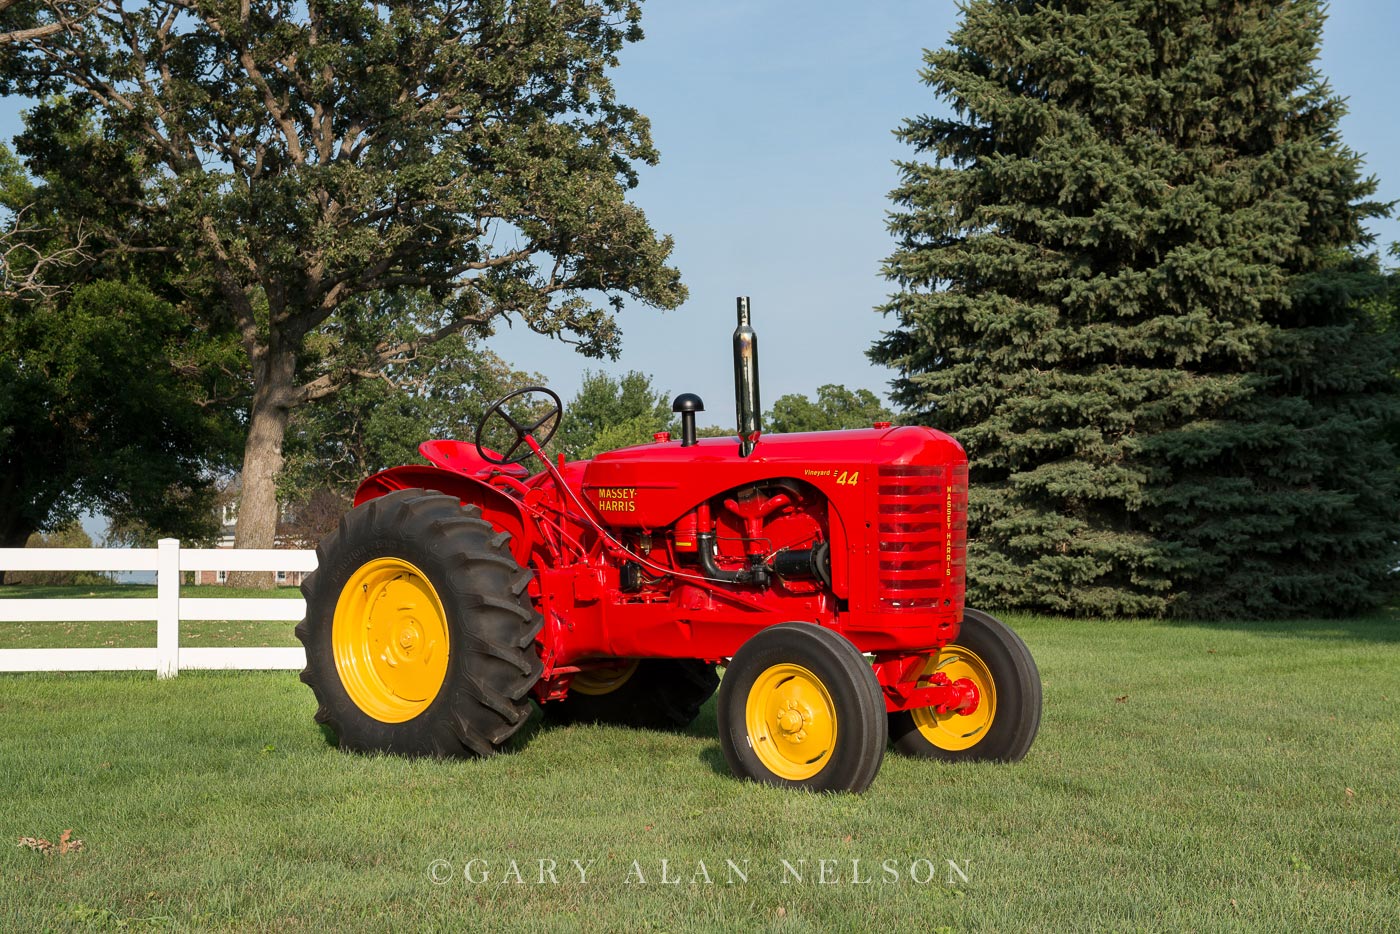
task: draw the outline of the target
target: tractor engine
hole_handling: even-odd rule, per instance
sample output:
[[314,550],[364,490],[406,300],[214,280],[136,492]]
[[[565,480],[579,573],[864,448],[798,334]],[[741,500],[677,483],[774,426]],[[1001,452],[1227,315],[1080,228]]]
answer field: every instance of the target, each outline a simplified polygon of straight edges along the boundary
[[[759,412],[757,337],[750,325],[747,299],[740,299],[734,349],[738,438],[696,438],[695,417],[704,404],[695,394],[680,394],[672,405],[683,421],[678,441],[662,433],[653,443],[604,453],[564,469],[569,481],[618,543],[601,585],[612,605],[597,629],[579,621],[590,614],[584,605],[569,608],[576,624],[560,636],[583,652],[625,657],[661,645],[675,646],[676,657],[704,656],[708,633],[723,632],[726,620],[753,626],[759,613],[776,621],[811,620],[841,631],[875,651],[939,647],[952,638],[964,610],[968,463],[960,444],[930,428],[881,424],[853,430],[763,435]],[[629,607],[647,607],[646,616],[619,623]]]

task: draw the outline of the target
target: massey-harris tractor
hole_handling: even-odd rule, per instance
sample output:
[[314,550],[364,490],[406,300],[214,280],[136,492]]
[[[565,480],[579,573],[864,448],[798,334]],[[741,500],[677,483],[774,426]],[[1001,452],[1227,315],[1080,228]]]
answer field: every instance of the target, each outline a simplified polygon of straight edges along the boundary
[[[734,342],[738,438],[696,438],[697,395],[679,395],[680,435],[570,463],[541,451],[561,421],[560,399],[546,388],[523,389],[492,404],[478,426],[474,443],[429,440],[420,449],[430,464],[395,467],[364,480],[352,510],[318,548],[319,567],[303,584],[308,616],[296,629],[307,653],[306,680],[320,702],[316,718],[334,731],[342,748],[412,755],[483,756],[499,751],[530,716],[532,696],[549,720],[683,729],[719,686],[717,710],[722,751],[735,774],[770,784],[825,790],[863,791],[875,778],[890,740],[904,754],[941,760],[1020,760],[1036,736],[1042,703],[1038,671],[1024,643],[996,618],[964,607],[968,460],[958,442],[934,429],[878,423],[867,429],[791,434],[761,434],[756,338],[742,298]],[[547,413],[523,419],[508,405],[533,392],[548,398]],[[484,429],[493,424],[510,430],[502,453],[482,445]]]

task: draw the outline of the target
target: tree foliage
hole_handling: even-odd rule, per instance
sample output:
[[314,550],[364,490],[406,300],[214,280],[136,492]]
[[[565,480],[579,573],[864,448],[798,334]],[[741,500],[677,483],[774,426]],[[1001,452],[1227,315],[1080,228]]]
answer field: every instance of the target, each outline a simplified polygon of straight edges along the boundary
[[[3,583],[11,585],[51,586],[94,585],[110,583],[109,579],[101,573],[88,571],[56,570],[52,571],[10,571],[5,574]],[[78,520],[73,520],[50,532],[38,532],[31,534],[23,547],[32,548],[93,548],[92,540]]]
[[[637,181],[636,164],[656,161],[646,118],[617,101],[607,73],[625,42],[640,39],[638,0],[393,0],[255,0],[236,5],[225,0],[96,0],[82,27],[11,45],[0,66],[9,88],[30,92],[60,90],[73,108],[96,115],[109,135],[134,141],[136,159],[153,170],[128,187],[93,192],[121,211],[91,234],[96,245],[179,255],[188,292],[214,295],[209,310],[236,328],[252,374],[238,543],[270,545],[276,517],[274,486],[291,412],[406,361],[437,340],[510,317],[600,355],[617,349],[615,314],[625,298],[669,308],[685,297],[676,271],[665,264],[672,246],[624,196]],[[368,332],[342,343],[340,329],[374,322],[355,315],[405,288],[427,291],[439,311],[413,335]],[[35,147],[41,158],[60,159],[54,136],[37,127]]]
[[947,48],[927,53],[924,80],[952,113],[908,120],[899,135],[932,161],[904,162],[891,227],[900,244],[885,269],[900,290],[883,309],[897,322],[871,356],[900,370],[893,398],[926,421],[954,432],[972,461],[970,584],[974,598],[994,604],[1085,614],[1264,616],[1348,612],[1380,600],[1397,560],[1396,456],[1381,434],[1397,417],[1395,345],[1361,309],[1376,280],[1356,257],[1374,186],[1337,134],[1343,105],[1315,69],[1323,13],[1315,0],[1270,3],[1215,0],[1022,2],[971,0]]
[[188,538],[203,538],[213,533],[208,471],[226,449],[226,425],[199,403],[204,391],[192,346],[196,341],[182,315],[138,283],[99,281],[81,285],[58,299],[27,306],[0,306],[0,541],[7,547],[21,547],[33,532],[64,526],[82,510],[96,510]]
[[61,528],[83,511],[99,511],[136,538],[170,534],[197,541],[213,534],[211,478],[234,450],[239,426],[218,403],[238,398],[245,382],[229,333],[195,326],[182,303],[189,299],[170,285],[173,258],[159,253],[90,255],[82,250],[83,223],[112,211],[96,192],[118,193],[140,175],[140,167],[118,140],[102,139],[91,122],[58,105],[45,105],[65,116],[47,127],[76,158],[56,164],[31,160],[28,173],[8,150],[0,146],[0,210],[27,219],[11,230],[7,258],[24,257],[21,267],[6,262],[8,283],[29,278],[39,285],[11,290],[0,300],[0,540],[7,546],[21,546],[32,533]]
[[[484,410],[498,398],[523,387],[544,382],[540,375],[517,371],[468,335],[456,334],[421,349],[413,357],[385,368],[376,376],[354,380],[333,395],[299,409],[293,417],[286,442],[286,466],[279,480],[280,500],[294,510],[327,489],[348,500],[357,485],[368,475],[395,465],[423,462],[417,450],[421,442],[442,437],[472,441]],[[434,307],[427,295],[407,293],[374,312],[390,319],[372,330],[382,333],[397,330],[409,333],[422,326],[421,319],[434,313]],[[499,446],[504,439],[493,435],[486,438],[487,446]]]
[[81,28],[83,19],[90,13],[93,7],[92,0],[0,0],[0,46],[21,43],[36,43],[62,32]]
[[586,371],[579,392],[565,404],[563,421],[550,449],[561,451],[570,459],[589,458],[604,451],[651,442],[655,433],[663,431],[677,431],[678,422],[671,412],[668,393],[654,388],[650,376],[633,370],[618,378],[601,372]]
[[817,431],[870,427],[873,422],[893,421],[894,415],[872,391],[863,388],[852,391],[840,384],[826,384],[818,387],[816,401],[800,394],[788,394],[779,398],[764,416],[764,430],[779,433]]

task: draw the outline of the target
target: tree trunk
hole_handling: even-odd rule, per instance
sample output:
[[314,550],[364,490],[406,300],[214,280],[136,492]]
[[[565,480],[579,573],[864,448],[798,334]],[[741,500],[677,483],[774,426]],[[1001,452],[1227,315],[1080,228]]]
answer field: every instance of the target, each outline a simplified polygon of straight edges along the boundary
[[[276,494],[276,481],[283,464],[283,443],[290,416],[288,401],[294,388],[294,357],[289,353],[271,354],[261,366],[255,364],[255,388],[250,410],[248,435],[244,453],[234,548],[275,548],[277,524],[280,512]],[[269,588],[274,586],[274,572],[232,572],[229,576],[230,586]]]
[[[21,548],[25,547],[30,536],[35,530],[21,523],[14,525],[7,524],[5,528],[0,528],[0,548]],[[0,567],[0,586],[4,586],[6,571]]]
[[[8,456],[0,459],[0,548],[20,548],[26,545],[30,534],[36,530],[27,518],[24,506],[20,499],[20,458]],[[5,572],[0,568],[0,587],[5,583]],[[11,438],[7,443],[17,445],[13,451],[19,450],[17,439]]]

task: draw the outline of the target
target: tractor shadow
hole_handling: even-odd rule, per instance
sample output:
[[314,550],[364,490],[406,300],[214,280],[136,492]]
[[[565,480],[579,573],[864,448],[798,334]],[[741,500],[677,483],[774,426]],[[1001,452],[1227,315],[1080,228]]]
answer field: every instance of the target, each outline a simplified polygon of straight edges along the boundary
[[717,695],[708,700],[701,709],[697,717],[682,734],[700,739],[707,740],[698,753],[697,758],[714,773],[724,776],[732,775],[717,739],[718,731],[717,713],[716,709]]
[[733,772],[725,758],[718,740],[717,697],[712,697],[702,708],[695,721],[682,734],[706,740],[696,757],[715,774],[725,777],[733,777]]
[[[538,703],[533,703],[530,716],[524,724],[505,745],[505,751],[512,753],[524,751],[535,741],[557,731],[565,731],[592,726],[587,723],[559,723],[546,718]],[[661,735],[714,739],[717,734],[717,719],[715,709],[715,699],[711,698],[702,708],[693,722],[683,729],[672,731],[653,731],[638,727],[610,726],[611,729],[626,729],[638,732],[656,732]]]
[[513,754],[525,751],[540,735],[559,728],[545,719],[538,703],[532,703],[531,713],[526,722],[504,745],[504,751],[509,754]]
[[[657,732],[643,729],[613,726],[609,729],[628,729],[638,733],[654,733],[658,736],[681,737],[702,742],[696,758],[718,776],[731,777],[733,773],[725,759],[717,739],[718,724],[716,708],[716,698],[712,697],[701,709],[693,722],[683,729],[672,732]],[[507,743],[504,751],[511,755],[525,751],[535,742],[555,732],[589,728],[588,724],[565,724],[552,722],[546,718],[536,703],[528,721]]]

